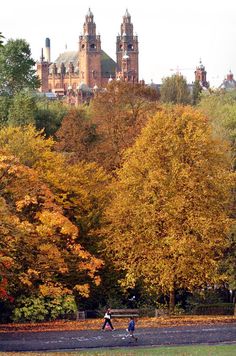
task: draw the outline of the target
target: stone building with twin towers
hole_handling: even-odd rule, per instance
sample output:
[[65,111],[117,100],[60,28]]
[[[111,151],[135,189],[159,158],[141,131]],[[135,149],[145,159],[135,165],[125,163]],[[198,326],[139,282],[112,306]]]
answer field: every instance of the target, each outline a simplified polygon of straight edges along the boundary
[[50,41],[48,37],[46,40],[46,45],[37,64],[37,73],[41,81],[40,92],[53,92],[59,95],[65,95],[68,91],[89,90],[94,90],[106,87],[109,81],[116,79],[136,84],[139,80],[139,71],[138,58],[139,54],[138,45],[138,37],[133,32],[133,26],[129,12],[126,10],[121,24],[120,33],[116,39],[116,62],[107,54],[101,49],[101,37],[96,32],[96,25],[94,21],[94,16],[90,9],[85,17],[85,21],[83,27],[83,32],[79,39],[79,48],[75,51],[67,51],[59,55],[56,61],[52,63],[50,57]]

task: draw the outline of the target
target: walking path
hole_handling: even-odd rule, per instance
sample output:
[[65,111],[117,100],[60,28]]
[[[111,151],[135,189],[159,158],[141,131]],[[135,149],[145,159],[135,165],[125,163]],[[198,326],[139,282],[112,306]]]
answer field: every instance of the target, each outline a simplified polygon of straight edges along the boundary
[[124,329],[119,329],[112,331],[91,330],[61,331],[33,332],[8,332],[0,333],[0,351],[8,352],[13,351],[55,351],[100,348],[111,348],[115,347],[140,346],[175,345],[206,344],[236,344],[236,322],[231,324],[199,325],[153,328],[137,328],[136,335],[139,341],[131,340]]

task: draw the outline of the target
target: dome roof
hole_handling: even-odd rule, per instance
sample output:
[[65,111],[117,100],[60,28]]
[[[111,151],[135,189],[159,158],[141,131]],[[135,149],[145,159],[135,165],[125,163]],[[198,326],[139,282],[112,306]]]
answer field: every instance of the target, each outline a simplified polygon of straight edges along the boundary
[[89,91],[89,89],[87,85],[82,82],[83,83],[80,83],[77,87],[77,89],[82,91],[85,92]]

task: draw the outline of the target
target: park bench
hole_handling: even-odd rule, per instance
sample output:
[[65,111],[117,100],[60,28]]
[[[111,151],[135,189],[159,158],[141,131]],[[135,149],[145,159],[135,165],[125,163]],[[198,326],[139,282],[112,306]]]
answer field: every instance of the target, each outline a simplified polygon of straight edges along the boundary
[[138,317],[139,315],[139,310],[137,309],[111,309],[111,314],[113,318],[121,318]]

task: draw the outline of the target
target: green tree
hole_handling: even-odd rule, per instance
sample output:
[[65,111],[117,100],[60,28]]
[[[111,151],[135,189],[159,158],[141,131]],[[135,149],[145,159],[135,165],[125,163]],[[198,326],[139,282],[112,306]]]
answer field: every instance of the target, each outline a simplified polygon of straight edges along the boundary
[[62,121],[63,119],[67,114],[69,110],[67,105],[66,105],[61,101],[60,100],[56,101],[48,101],[50,100],[43,98],[45,99],[41,99],[37,100],[37,109],[35,117],[36,124],[36,128],[39,130],[43,129],[47,137],[50,136],[54,136],[61,126]]
[[179,74],[175,74],[174,76],[168,77],[162,79],[162,83],[160,91],[161,97],[161,101],[165,103],[180,104],[189,104],[190,102],[190,94],[186,80],[183,76]]
[[200,95],[202,91],[202,87],[199,81],[197,81],[199,80],[195,81],[193,85],[192,96],[192,104],[195,105],[199,103],[200,99]]
[[0,127],[7,125],[8,121],[8,115],[11,102],[11,98],[10,100],[9,96],[3,95],[1,96],[0,97]]
[[37,76],[34,68],[35,62],[31,56],[31,51],[29,45],[25,40],[21,39],[14,40],[12,39],[7,41],[7,42],[4,46],[0,48],[0,94],[6,93],[11,95],[16,93],[26,88],[32,89],[36,89],[40,86],[40,82]]
[[134,288],[137,283],[141,283],[149,293],[161,292],[169,295],[171,309],[173,308],[175,291],[182,288],[192,291],[197,287],[201,287],[215,283],[221,278],[218,268],[222,253],[228,244],[227,234],[231,225],[231,221],[228,217],[229,212],[230,190],[233,186],[233,179],[227,145],[212,138],[211,128],[205,116],[190,107],[183,107],[179,106],[164,109],[152,117],[133,147],[127,150],[123,167],[118,172],[118,180],[113,184],[112,189],[114,193],[112,204],[107,208],[107,225],[103,231],[106,237],[106,249],[117,268],[125,275],[121,282],[124,288]]
[[208,93],[201,95],[201,99],[198,107],[204,114],[208,116],[214,131],[214,134],[227,140],[230,142],[231,148],[233,154],[234,160],[234,169],[236,166],[235,160],[236,154],[236,91],[230,92],[225,92],[219,91],[214,93],[208,94]]
[[2,32],[0,32],[0,47],[3,47],[3,43],[4,35],[3,37]]
[[13,98],[9,109],[8,118],[8,124],[14,126],[25,126],[30,124],[35,125],[35,118],[37,110],[36,101],[34,96],[28,92],[22,91],[20,92],[15,94]]

